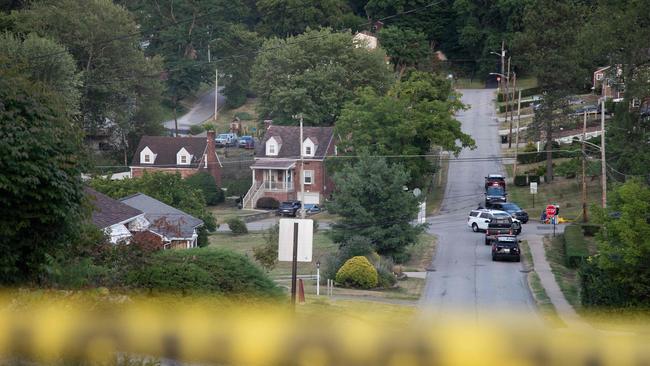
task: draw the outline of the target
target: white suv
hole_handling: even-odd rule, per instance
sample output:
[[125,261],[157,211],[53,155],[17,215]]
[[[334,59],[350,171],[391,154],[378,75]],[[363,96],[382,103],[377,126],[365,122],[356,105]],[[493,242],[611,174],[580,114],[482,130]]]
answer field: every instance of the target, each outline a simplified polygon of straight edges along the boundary
[[[507,217],[510,219],[511,215],[504,211],[497,210],[483,209],[475,209],[470,212],[467,221],[467,225],[475,232],[488,230],[487,229],[491,219],[494,218]],[[512,218],[512,222],[519,222],[519,220]]]

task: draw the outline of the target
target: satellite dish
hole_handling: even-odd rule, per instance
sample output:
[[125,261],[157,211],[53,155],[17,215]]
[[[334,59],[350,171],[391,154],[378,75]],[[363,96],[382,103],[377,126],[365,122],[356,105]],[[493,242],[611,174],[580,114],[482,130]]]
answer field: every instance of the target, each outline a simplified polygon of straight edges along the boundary
[[420,196],[422,192],[421,191],[419,188],[415,188],[413,191],[414,196],[416,197]]

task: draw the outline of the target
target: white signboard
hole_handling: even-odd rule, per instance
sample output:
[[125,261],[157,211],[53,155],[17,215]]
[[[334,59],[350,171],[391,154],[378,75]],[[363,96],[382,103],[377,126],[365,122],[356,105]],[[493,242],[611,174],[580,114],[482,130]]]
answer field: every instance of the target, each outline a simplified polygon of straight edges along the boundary
[[422,224],[426,223],[426,203],[425,201],[421,203],[420,202],[418,216],[418,221],[417,219],[418,224]]
[[538,183],[536,182],[531,182],[530,185],[530,193],[533,194],[537,194]]
[[279,219],[279,236],[278,261],[293,262],[294,224],[298,222],[298,239],[297,262],[312,262],[313,232],[313,220],[309,219]]

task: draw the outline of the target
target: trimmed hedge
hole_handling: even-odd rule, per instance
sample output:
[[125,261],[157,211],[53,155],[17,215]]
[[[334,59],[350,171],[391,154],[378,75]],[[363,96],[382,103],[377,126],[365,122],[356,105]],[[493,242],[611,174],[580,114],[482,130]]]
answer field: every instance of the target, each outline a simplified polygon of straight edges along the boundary
[[366,257],[362,256],[355,256],[346,261],[342,267],[338,271],[336,275],[336,282],[344,286],[354,287],[367,289],[376,287],[378,284],[378,273],[374,266],[370,263]]
[[257,208],[266,209],[276,209],[278,208],[280,204],[278,200],[272,197],[260,197],[262,198],[258,199],[256,204]]
[[[525,108],[530,106],[535,102],[533,101],[524,101],[526,102],[521,102],[521,108]],[[510,102],[512,103],[509,103],[510,107],[509,106],[508,110],[516,109],[518,105],[515,101],[515,103]],[[505,105],[501,105],[500,107],[499,105],[499,113],[505,113],[505,109],[506,107]]]
[[524,186],[528,185],[527,175],[518,175],[514,177],[514,185],[517,186]]
[[531,175],[532,176],[528,176],[529,182],[533,182],[540,183],[540,178],[539,176]]
[[582,229],[579,225],[571,225],[566,227],[564,233],[564,251],[566,266],[572,268],[577,268],[589,255],[589,253]]
[[246,225],[244,221],[238,217],[232,217],[226,221],[232,234],[234,235],[238,235],[247,234],[248,230]]
[[[521,97],[524,98],[530,97],[532,96],[541,94],[541,88],[537,87],[533,87],[533,88],[522,89],[521,92]],[[505,93],[499,93],[497,98],[498,102],[504,102],[505,100]],[[511,92],[511,96],[516,100],[518,94],[517,92],[516,94],[514,90]]]
[[212,248],[195,248],[180,250],[167,250],[159,252],[152,256],[150,264],[129,273],[128,282],[131,287],[160,291],[176,291],[184,293],[201,293],[246,294],[276,297],[281,295],[282,292],[264,272],[243,255],[222,249]]

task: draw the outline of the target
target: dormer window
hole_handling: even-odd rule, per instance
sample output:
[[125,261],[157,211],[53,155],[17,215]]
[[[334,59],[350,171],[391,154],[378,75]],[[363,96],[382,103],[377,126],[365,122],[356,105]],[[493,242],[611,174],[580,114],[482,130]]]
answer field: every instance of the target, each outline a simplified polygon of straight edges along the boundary
[[280,148],[281,141],[278,137],[272,136],[274,137],[269,138],[266,143],[266,155],[271,156],[277,156],[279,152]]
[[303,143],[303,147],[302,152],[303,150],[303,155],[309,157],[313,157],[315,153],[316,147],[315,143],[314,142],[311,138],[306,138]]
[[155,162],[156,156],[151,149],[147,146],[145,146],[140,153],[140,162],[143,164],[152,164]]
[[191,161],[192,156],[185,148],[181,148],[178,152],[176,157],[177,165],[189,165]]

